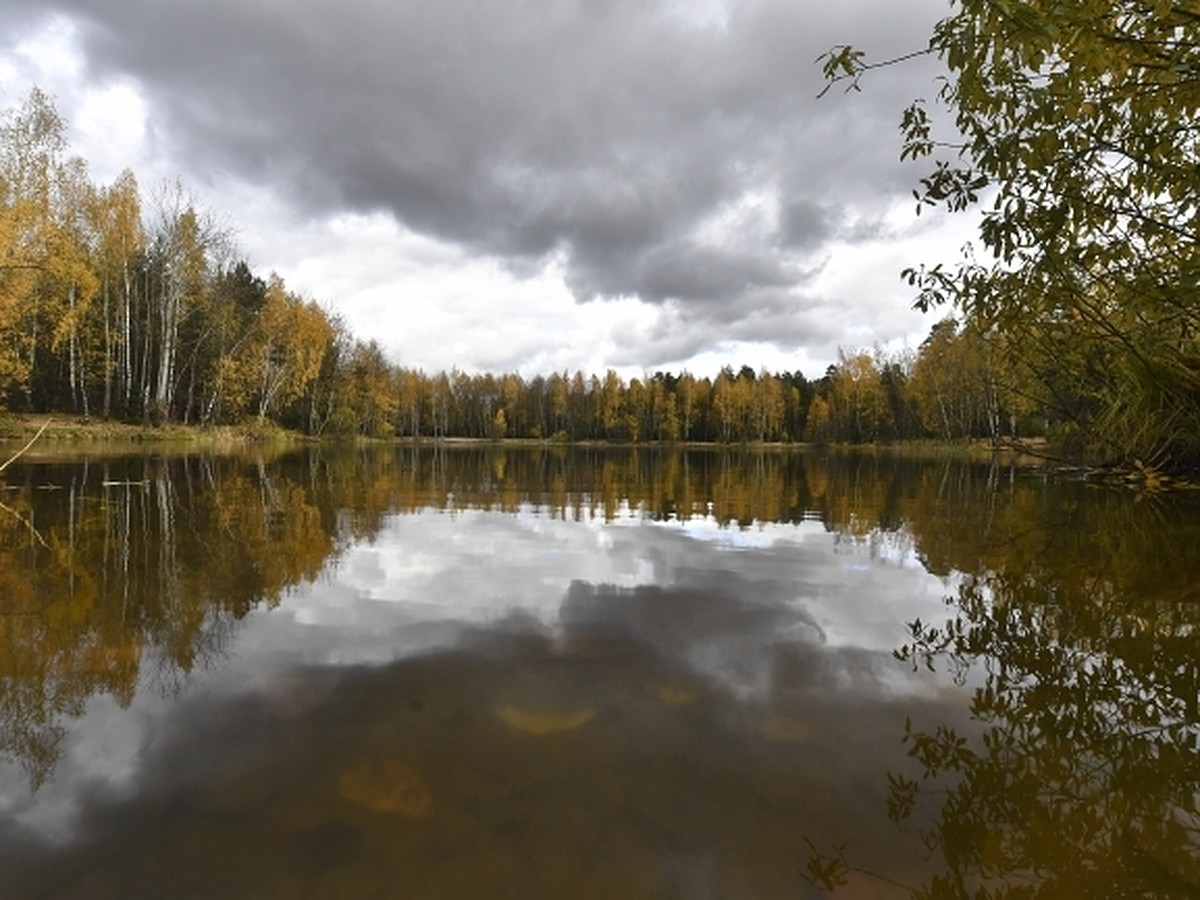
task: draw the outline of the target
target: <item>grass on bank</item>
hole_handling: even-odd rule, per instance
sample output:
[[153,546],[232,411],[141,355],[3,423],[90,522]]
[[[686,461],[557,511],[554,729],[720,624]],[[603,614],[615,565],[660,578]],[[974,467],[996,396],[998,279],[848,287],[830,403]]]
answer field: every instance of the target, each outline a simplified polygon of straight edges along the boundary
[[0,412],[0,442],[24,442],[41,432],[38,443],[57,444],[165,444],[195,446],[222,446],[252,443],[301,442],[303,437],[271,423],[249,422],[234,426],[203,427],[175,424],[156,426],[131,424],[109,420],[47,415],[23,415]]

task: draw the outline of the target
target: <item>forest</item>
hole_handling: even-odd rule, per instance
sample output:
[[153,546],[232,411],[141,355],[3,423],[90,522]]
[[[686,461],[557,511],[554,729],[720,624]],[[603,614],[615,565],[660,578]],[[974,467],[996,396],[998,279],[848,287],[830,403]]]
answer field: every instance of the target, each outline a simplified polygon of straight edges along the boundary
[[821,376],[728,367],[714,377],[658,372],[626,381],[614,372],[537,375],[419,371],[389,359],[376,341],[355,337],[333,311],[291,290],[278,275],[255,273],[238,251],[232,229],[177,183],[144,191],[129,170],[107,185],[93,184],[85,160],[69,152],[65,123],[48,95],[36,88],[0,119],[0,409],[157,425],[171,422],[203,426],[250,422],[267,423],[315,436],[595,440],[626,442],[874,442],[913,439],[1006,441],[1044,435],[1085,449],[1093,439],[1088,423],[1096,420],[1095,358],[1084,346],[1069,354],[1055,340],[1017,340],[981,315],[940,320],[919,348],[902,352],[845,348]]

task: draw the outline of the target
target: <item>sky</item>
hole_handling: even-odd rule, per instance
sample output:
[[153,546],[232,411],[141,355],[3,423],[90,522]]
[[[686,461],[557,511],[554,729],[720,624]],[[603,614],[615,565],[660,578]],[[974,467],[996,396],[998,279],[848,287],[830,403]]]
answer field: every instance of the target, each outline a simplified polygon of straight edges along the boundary
[[922,60],[873,73],[860,92],[817,95],[823,86],[816,57],[838,43],[854,43],[879,60],[925,46],[932,24],[949,10],[944,0],[515,0],[494,3],[460,0],[209,0],[198,4],[157,0],[0,0],[0,108],[16,106],[34,84],[51,95],[67,122],[72,151],[87,159],[94,182],[108,184],[126,167],[136,174],[144,196],[175,180],[233,231],[240,252],[260,276],[276,271],[296,291],[342,317],[357,338],[377,340],[395,364],[425,370],[537,374],[614,369],[627,379],[662,370],[712,376],[723,365],[820,375],[840,350],[916,348],[937,316],[914,312],[902,268],[953,259],[967,238],[962,220],[915,212],[912,191],[924,169],[899,160],[901,112],[910,101],[937,93],[938,62]]

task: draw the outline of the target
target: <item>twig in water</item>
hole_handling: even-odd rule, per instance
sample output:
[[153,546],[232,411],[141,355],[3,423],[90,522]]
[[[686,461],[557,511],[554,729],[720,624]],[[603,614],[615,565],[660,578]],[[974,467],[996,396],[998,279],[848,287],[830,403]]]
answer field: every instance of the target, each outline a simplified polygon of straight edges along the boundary
[[49,549],[49,546],[41,535],[31,521],[19,512],[3,503],[0,503],[0,509],[10,513],[28,527],[31,533],[44,548]]
[[19,450],[6,461],[0,465],[0,472],[2,472],[13,462],[28,450],[38,439],[51,423],[51,419],[47,419],[33,437]]

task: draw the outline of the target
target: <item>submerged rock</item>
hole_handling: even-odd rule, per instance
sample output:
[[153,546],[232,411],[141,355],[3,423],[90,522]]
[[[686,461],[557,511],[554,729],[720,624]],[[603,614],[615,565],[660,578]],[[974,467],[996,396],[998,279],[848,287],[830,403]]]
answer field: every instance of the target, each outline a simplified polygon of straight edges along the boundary
[[681,688],[662,685],[656,688],[655,693],[660,702],[669,706],[681,706],[693,703],[698,699],[697,691]]
[[415,820],[428,817],[432,811],[432,799],[427,786],[418,773],[400,760],[387,758],[359,762],[343,772],[339,779],[339,790],[344,799],[356,805],[374,812],[399,816]]
[[571,713],[547,713],[529,712],[510,707],[501,707],[495,711],[500,719],[514,729],[525,733],[539,736],[576,730],[596,717],[595,709],[587,709]]

